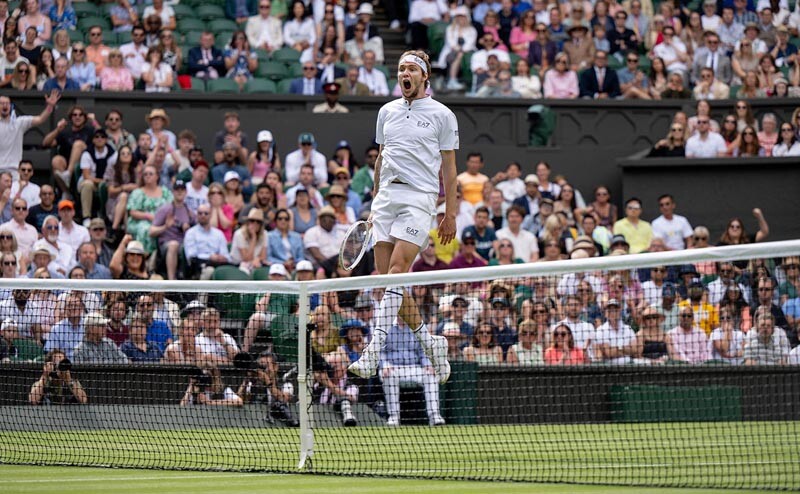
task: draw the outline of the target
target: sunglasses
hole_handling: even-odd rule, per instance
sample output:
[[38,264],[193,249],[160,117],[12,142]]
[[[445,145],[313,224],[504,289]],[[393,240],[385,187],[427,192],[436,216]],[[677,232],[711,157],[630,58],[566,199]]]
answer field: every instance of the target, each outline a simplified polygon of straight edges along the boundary
[[197,216],[207,216],[211,214],[209,212],[201,211],[196,212]]
[[27,206],[16,206],[15,205],[14,210],[19,211],[24,211],[28,210]]
[[722,321],[729,321],[733,320],[733,317],[728,315],[723,315],[718,318]]
[[33,173],[33,169],[31,168],[20,168],[19,171],[21,173]]
[[477,335],[482,336],[491,336],[492,334],[491,332],[481,331],[482,332],[477,332]]
[[275,220],[280,221],[288,221],[290,218],[287,216],[279,216],[275,218],[277,219]]
[[569,334],[566,332],[562,332],[558,331],[560,332],[554,332],[554,336],[557,337],[561,337],[566,336]]
[[80,48],[73,48],[73,53],[81,53],[85,52],[85,50]]
[[0,240],[9,240],[13,239],[13,236],[11,235],[0,235]]
[[544,309],[538,309],[540,310],[536,310],[532,311],[532,314],[536,315],[537,314],[546,314],[550,313],[546,310]]
[[638,63],[639,60],[637,59],[627,59],[627,62],[630,63]]
[[106,230],[105,227],[94,227],[89,230],[93,231],[104,231]]
[[70,115],[72,117],[84,117],[85,115],[84,113],[76,112],[75,112]]
[[773,291],[773,288],[771,287],[759,287],[758,290],[760,292],[768,292]]
[[732,124],[736,124],[736,120],[730,119],[726,119],[725,122],[726,123]]
[[90,36],[94,37],[101,36],[102,33],[100,32],[93,32],[89,34],[91,35]]
[[680,317],[683,318],[687,318],[687,319],[695,317],[692,315],[694,314],[681,314]]
[[755,135],[755,133],[751,131],[746,131],[742,133],[742,135],[746,135],[753,136]]
[[784,132],[793,132],[793,129],[791,128],[782,128],[781,131]]
[[[745,105],[736,105],[736,109],[747,109],[747,106]],[[748,46],[750,45],[745,45]]]
[[224,194],[220,191],[212,191],[207,194],[211,195],[220,195]]
[[19,68],[18,73],[25,74],[29,73],[29,69],[20,69]]
[[659,319],[659,316],[657,315],[648,315],[650,316],[646,316],[642,319],[647,320],[655,320]]
[[3,261],[3,265],[6,266],[16,266],[17,264],[17,262],[15,261]]
[[[698,120],[697,123],[700,124],[709,124],[709,120]],[[703,78],[708,78],[705,76],[703,76]]]
[[[788,264],[790,265],[785,265],[784,268],[786,270],[793,269],[797,269],[798,267],[798,265],[796,264]],[[2,237],[0,237],[0,238],[4,238]]]
[[664,268],[654,268],[650,270],[654,272],[658,272],[662,273],[666,272],[666,269]]

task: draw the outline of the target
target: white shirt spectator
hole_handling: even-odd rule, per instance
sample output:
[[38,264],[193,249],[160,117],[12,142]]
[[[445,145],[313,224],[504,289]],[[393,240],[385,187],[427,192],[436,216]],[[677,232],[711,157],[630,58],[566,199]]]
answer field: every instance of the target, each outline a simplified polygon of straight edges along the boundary
[[[743,362],[743,357],[724,357],[714,349],[714,342],[724,340],[724,331],[720,328],[715,328],[710,335],[708,346],[710,355],[712,360],[718,360],[727,362],[736,365],[741,365]],[[744,334],[740,331],[736,330],[732,330],[730,344],[728,352],[731,353],[738,353],[739,350],[743,350],[744,342]]]
[[12,183],[11,192],[11,198],[15,198],[19,194],[20,197],[25,200],[29,208],[38,205],[41,201],[39,196],[40,194],[40,187],[36,184],[32,182],[27,183],[20,193],[19,188],[21,183],[17,180]]
[[164,4],[160,13],[157,12],[153,6],[149,6],[145,7],[142,16],[142,20],[146,19],[152,15],[158,15],[160,18],[163,26],[169,26],[176,15],[172,7]]
[[[594,345],[606,344],[611,348],[616,348],[620,349],[633,343],[636,338],[636,336],[630,326],[619,321],[617,329],[612,328],[609,321],[597,328]],[[604,360],[604,362],[612,364],[625,364],[630,362],[631,358],[628,356],[623,356]]]
[[123,57],[125,65],[129,70],[134,79],[140,79],[146,62],[145,58],[147,53],[147,47],[143,43],[137,47],[133,41],[120,46],[119,49]]
[[[727,284],[719,277],[708,284],[708,302],[714,305],[720,304],[727,290]],[[750,304],[750,298],[751,290],[746,289],[744,285],[740,283],[736,283],[736,285],[742,294],[743,298],[747,304]]]
[[[313,16],[315,24],[320,25],[324,18],[325,11],[325,7],[328,2],[324,0],[312,0],[312,6]],[[343,7],[339,5],[334,5],[334,19],[337,23],[340,22],[344,22],[345,15]]]
[[512,243],[514,251],[514,256],[521,259],[525,262],[533,262],[532,255],[539,253],[537,237],[534,234],[521,228],[516,236],[514,235],[509,228],[502,228],[496,232],[497,239],[507,239]]
[[282,25],[279,19],[269,16],[265,19],[259,15],[249,17],[246,26],[246,33],[250,44],[253,49],[262,47],[265,43],[272,51],[283,46],[283,32]]
[[304,157],[301,149],[297,149],[287,155],[284,161],[285,173],[285,179],[288,184],[298,183],[300,170],[303,164],[310,162],[314,169],[315,184],[319,185],[327,182],[328,177],[327,162],[325,155],[315,150],[311,151],[310,161]]
[[222,231],[215,227],[211,227],[207,230],[198,224],[189,229],[186,233],[183,244],[185,255],[188,260],[197,259],[206,260],[210,259],[213,254],[221,255],[230,261],[230,255],[228,251],[226,239]]
[[[0,119],[0,135],[4,137],[0,141],[0,171],[10,171],[14,180],[18,180],[18,169],[19,163],[22,159],[23,137],[26,131],[32,127],[34,117],[30,116],[16,116],[12,110],[12,115],[7,119]],[[29,202],[29,207],[33,205]]]
[[559,296],[576,295],[579,284],[583,281],[587,281],[591,285],[592,289],[595,294],[600,294],[603,288],[603,283],[601,279],[589,274],[583,274],[569,273],[562,276],[557,285],[557,292]]
[[196,213],[199,206],[208,203],[208,187],[204,185],[201,185],[200,189],[195,189],[190,182],[186,184],[187,196],[186,194],[185,203],[190,210],[194,213]]
[[500,182],[496,185],[496,189],[500,190],[503,194],[504,201],[510,204],[513,200],[525,195],[526,191],[525,185],[523,180],[519,178],[509,179]]
[[[752,48],[756,54],[761,55],[768,52],[768,47],[766,42],[759,38],[755,38],[752,42]],[[741,40],[736,42],[735,51],[740,51]]]
[[208,337],[203,334],[200,334],[195,337],[195,346],[203,353],[207,355],[211,355],[222,358],[228,358],[228,352],[225,350],[226,346],[233,348],[238,353],[238,346],[232,336],[227,333],[223,332],[224,345],[215,339]]
[[58,240],[59,243],[64,242],[69,244],[76,253],[78,250],[80,245],[85,242],[89,242],[90,240],[89,232],[87,228],[74,222],[69,230],[66,228],[63,222],[60,222],[60,226]]
[[343,239],[343,230],[334,227],[330,232],[318,225],[308,229],[304,235],[303,240],[306,249],[314,247],[319,249],[322,255],[326,258],[331,258],[339,255],[339,247]]
[[777,144],[772,150],[772,157],[783,157],[800,156],[800,141],[796,141],[790,147],[783,143]]
[[724,139],[719,133],[709,132],[704,140],[698,132],[688,139],[685,148],[685,155],[689,158],[715,158],[727,153],[727,147]]
[[644,299],[647,304],[651,306],[659,306],[662,304],[663,288],[663,283],[661,286],[657,286],[653,280],[649,280],[641,284]]
[[[90,170],[90,177],[97,177],[97,167],[96,162],[92,159],[92,155],[87,151],[85,151],[81,154],[80,161],[80,170]],[[112,151],[110,156],[108,157],[107,168],[115,166],[117,159],[117,155],[116,151]],[[95,152],[98,159],[106,158],[108,154],[108,148],[104,148],[101,152]],[[78,182],[78,187],[84,180],[82,172]]]
[[301,22],[293,19],[285,23],[283,30],[283,36],[285,45],[290,47],[302,41],[307,41],[310,47],[303,51],[300,60],[302,63],[313,60],[313,47],[316,41],[316,28],[312,18],[306,18]]
[[1,225],[0,224],[0,229],[10,229],[14,234],[17,240],[20,252],[25,255],[30,255],[32,247],[38,238],[38,233],[35,227],[25,222],[21,226],[13,219]]
[[701,18],[702,29],[705,31],[712,31],[716,32],[723,21],[719,15],[715,14],[711,16],[702,15]]
[[594,326],[590,323],[579,320],[575,321],[570,321],[567,317],[550,327],[551,334],[555,327],[561,324],[567,325],[570,329],[572,333],[575,347],[580,348],[588,352],[596,339],[596,331]]
[[411,4],[409,11],[408,23],[420,22],[424,19],[435,19],[437,22],[443,20],[444,16],[448,11],[447,4],[442,0],[414,0]]
[[504,51],[494,48],[496,49],[488,50],[483,49],[475,52],[470,60],[471,71],[475,73],[479,70],[488,70],[488,64],[487,60],[489,55],[496,55],[500,64],[506,63],[510,64],[510,57],[508,53]]
[[365,84],[369,89],[371,95],[380,96],[388,96],[389,92],[388,83],[385,74],[381,71],[374,68],[369,72],[363,65],[359,70],[358,82]]
[[681,250],[685,248],[685,238],[692,236],[693,230],[688,220],[683,216],[674,214],[670,221],[662,215],[655,219],[651,224],[653,235],[662,239],[668,248],[674,250]]
[[668,72],[677,71],[685,73],[688,69],[686,65],[678,59],[678,52],[686,53],[687,52],[685,44],[681,40],[674,36],[671,45],[662,42],[653,48],[653,52],[654,56],[659,57],[666,61],[673,60],[667,67]]

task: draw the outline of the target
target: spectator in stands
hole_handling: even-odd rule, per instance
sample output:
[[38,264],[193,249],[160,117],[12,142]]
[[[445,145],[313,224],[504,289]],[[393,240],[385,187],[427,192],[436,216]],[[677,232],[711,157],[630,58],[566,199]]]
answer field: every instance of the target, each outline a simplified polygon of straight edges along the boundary
[[448,269],[448,264],[436,256],[435,247],[435,241],[434,237],[429,237],[427,247],[421,250],[419,259],[412,265],[411,272],[423,272],[440,270],[444,269]]
[[[720,36],[713,30],[707,30],[704,34],[705,44],[706,50],[699,53],[695,57],[692,69],[692,79],[695,84],[701,84],[705,81],[702,79],[703,69],[707,68],[711,70],[714,82],[721,84],[720,88],[731,83],[733,72],[731,60],[720,45]],[[714,93],[713,87],[703,91]],[[715,99],[726,99],[727,95],[723,98],[715,96]]]
[[299,233],[289,229],[290,225],[291,216],[289,211],[282,208],[277,211],[275,215],[275,223],[276,227],[267,234],[268,251],[267,254],[267,262],[271,264],[276,263],[280,263],[284,265],[289,272],[293,271],[296,264],[301,261],[305,260],[303,240]]
[[206,355],[206,360],[213,362],[219,365],[224,364],[229,364],[237,353],[239,353],[239,349],[233,337],[221,330],[220,321],[220,314],[218,310],[213,308],[207,308],[202,312],[203,328],[202,333],[196,336],[195,340],[195,344],[198,351]]
[[272,0],[260,0],[258,3],[258,14],[248,18],[245,30],[251,47],[262,49],[271,53],[283,46],[283,34],[280,19],[271,15],[272,4]]
[[555,56],[555,69],[547,71],[544,76],[543,93],[545,98],[556,99],[574,99],[578,97],[579,91],[577,74],[573,71],[569,69],[569,60],[567,55],[562,52]]
[[672,250],[680,250],[692,246],[692,237],[693,229],[687,219],[684,216],[673,214],[676,206],[674,198],[671,194],[663,194],[658,198],[659,208],[661,215],[652,221],[652,225],[653,235],[663,239],[667,247]]
[[[52,43],[51,54],[53,57],[53,61],[62,58],[66,58],[68,62],[72,60],[72,48],[70,38],[68,32],[64,30],[60,30],[55,32]],[[25,41],[27,42],[30,33],[32,33],[35,39],[36,33],[36,28],[30,28],[26,31]]]
[[80,91],[81,89],[80,84],[75,80],[69,77],[68,78],[69,62],[64,58],[59,58],[54,64],[55,76],[45,82],[43,89],[44,92],[56,91],[61,92],[66,90],[69,91]]
[[305,246],[312,260],[319,265],[329,259],[338,255],[338,245],[340,245],[344,231],[335,227],[336,223],[336,214],[334,210],[331,206],[323,206],[318,213],[318,225],[307,230],[303,238]]
[[547,349],[544,354],[544,363],[547,365],[581,365],[587,363],[585,352],[580,348],[576,347],[571,329],[566,323],[557,323],[552,330],[552,343]]
[[212,205],[201,204],[197,210],[197,224],[191,227],[186,233],[184,239],[184,250],[186,258],[190,263],[192,272],[200,272],[202,279],[210,279],[216,266],[230,263],[231,261],[227,246],[227,241],[222,231],[211,225],[211,215]]
[[693,93],[688,89],[684,87],[683,76],[678,72],[670,72],[667,78],[667,85],[665,90],[661,92],[660,99],[688,99],[692,97]]
[[497,237],[500,241],[504,240],[508,240],[513,244],[515,256],[520,258],[527,262],[535,262],[539,256],[538,243],[534,234],[521,228],[522,221],[526,216],[525,211],[522,207],[515,204],[508,208],[506,215],[508,225],[496,232]]
[[695,324],[707,334],[708,336],[714,328],[718,327],[719,319],[719,310],[713,305],[708,303],[709,297],[706,289],[699,278],[692,278],[687,284],[687,298],[682,301],[678,304],[680,309],[684,307],[690,307],[693,311]]
[[123,56],[125,65],[129,70],[135,80],[140,79],[147,61],[148,49],[145,43],[145,30],[141,25],[137,25],[132,28],[131,35],[132,40],[128,43],[121,45],[119,49]]
[[7,84],[6,87],[17,90],[24,91],[36,89],[35,78],[35,66],[20,60],[13,69],[13,71],[9,77],[2,83],[0,85]]
[[315,95],[322,94],[323,90],[321,81],[317,77],[317,69],[313,61],[303,62],[303,77],[294,79],[291,82],[289,89],[290,94]]
[[[494,69],[495,71],[501,68],[510,68],[510,58],[507,51],[502,49],[498,40],[489,32],[484,31],[477,43],[481,46],[481,49],[474,52],[470,60],[470,67],[471,71],[475,76],[479,77],[490,69],[489,58],[494,55],[499,65]],[[421,1],[429,1],[427,0],[418,0]]]
[[691,58],[683,41],[676,37],[676,31],[673,26],[667,25],[662,28],[662,32],[663,41],[655,46],[652,50],[652,57],[662,57],[669,73],[676,72],[682,74],[687,73],[688,69],[687,63],[691,63]]
[[546,25],[540,22],[536,26],[536,31],[537,37],[536,41],[529,44],[529,49],[527,57],[529,65],[533,68],[538,71],[540,75],[544,76],[547,69],[555,65],[555,58],[559,51],[558,46],[555,42],[549,39],[549,32]]
[[172,343],[173,339],[173,335],[166,321],[155,318],[154,305],[154,298],[152,294],[147,293],[138,296],[136,304],[134,317],[139,317],[144,321],[147,326],[147,330],[146,341],[153,343],[163,352],[168,345]]
[[309,162],[313,167],[315,181],[318,187],[323,187],[327,185],[328,172],[327,171],[327,161],[324,155],[315,149],[316,141],[314,135],[308,132],[304,132],[299,135],[298,140],[298,149],[287,155],[285,159],[285,182],[287,186],[295,185],[299,180],[302,165]]
[[118,158],[118,154],[108,142],[108,137],[104,129],[100,128],[95,130],[91,145],[81,154],[80,163],[81,176],[78,181],[77,188],[81,197],[82,215],[84,219],[84,226],[88,226],[88,222],[92,216],[94,196],[99,187],[104,181],[106,170],[114,167]]
[[9,201],[11,205],[11,219],[0,226],[1,230],[9,231],[13,234],[17,241],[19,252],[24,256],[28,256],[31,252],[32,248],[38,237],[38,232],[34,227],[26,222],[28,215],[28,208],[26,200],[20,197]]
[[651,150],[647,157],[685,157],[685,143],[684,139],[685,131],[683,124],[673,122],[670,127],[669,133],[667,137],[658,141]]
[[[26,200],[30,210],[31,210],[40,204],[40,187],[31,181],[34,171],[33,164],[30,160],[24,159],[19,162],[18,169],[18,180],[11,182],[12,175],[10,171],[1,172],[3,177],[0,181],[0,213],[3,222],[7,221],[11,219],[11,198],[21,197]],[[34,219],[29,212],[28,220]]]
[[478,152],[471,152],[467,155],[466,170],[457,176],[458,184],[462,192],[464,199],[471,204],[475,205],[481,202],[484,188],[489,181],[489,177],[481,173],[484,166],[484,162],[482,154]]
[[[222,146],[222,161],[215,165],[211,171],[212,180],[217,183],[227,183],[226,177],[231,177],[227,174],[231,172],[236,174],[241,185],[244,200],[249,200],[252,193],[253,189],[248,168],[245,164],[247,153],[242,153],[241,146],[234,140],[228,139]],[[245,161],[241,160],[243,155],[245,157]]]
[[75,30],[77,22],[77,17],[74,9],[67,0],[56,0],[48,10],[47,14],[51,22],[52,29],[55,31],[60,30]]
[[772,148],[777,144],[779,136],[778,129],[778,121],[776,115],[773,113],[766,113],[762,116],[761,125],[761,129],[758,133],[758,143],[764,150],[766,156],[772,156]]
[[[106,314],[107,320],[106,333],[106,337],[112,340],[118,346],[122,345],[129,337],[129,327],[125,320],[127,316],[127,306],[124,294],[117,292],[118,298],[108,298],[106,302]],[[142,326],[141,340],[144,341],[146,333],[146,326]],[[123,352],[127,353],[123,347]]]
[[[233,228],[235,224],[235,214],[234,207],[226,202],[225,197],[225,189],[219,182],[213,182],[209,187],[208,197],[210,209],[210,226],[221,230],[227,242],[232,241],[233,232]],[[229,178],[232,178],[233,172]]]
[[86,60],[94,64],[95,66],[97,76],[101,76],[103,69],[109,60],[111,49],[103,43],[103,31],[101,26],[94,25],[89,28],[88,35],[88,39],[89,43],[86,47]]
[[130,146],[126,144],[118,148],[116,163],[111,166],[106,166],[103,178],[108,188],[108,197],[106,203],[106,216],[112,220],[112,230],[117,234],[126,222],[127,216],[127,206],[129,194],[138,188],[136,176],[136,165],[133,161],[133,153]]
[[68,77],[78,83],[81,91],[89,91],[95,89],[97,82],[97,73],[95,65],[86,59],[86,48],[84,44],[80,42],[73,43],[72,54],[73,52],[72,63],[68,72]]
[[224,200],[225,204],[231,207],[233,212],[234,217],[241,212],[244,207],[244,199],[242,193],[242,189],[240,185],[239,175],[234,171],[226,171],[224,178]]
[[368,86],[360,82],[359,81],[359,67],[355,65],[349,65],[345,77],[335,80],[336,83],[340,84],[342,93],[346,95],[359,96],[367,96],[370,94]]
[[531,319],[524,319],[519,326],[519,342],[513,345],[509,350],[506,359],[506,363],[510,365],[521,366],[539,366],[544,364],[543,351],[541,344],[542,336],[536,322]]
[[613,228],[614,235],[623,235],[625,240],[631,245],[630,253],[639,253],[647,249],[653,236],[653,231],[650,223],[644,220],[640,219],[642,208],[641,202],[637,197],[632,197],[627,200],[625,204],[626,217],[621,219],[614,223]]
[[636,354],[636,336],[631,327],[622,320],[620,303],[616,300],[611,298],[605,305],[606,322],[597,329],[594,349],[595,359],[603,363],[616,364],[628,364]]
[[241,24],[245,22],[258,11],[256,6],[259,2],[256,0],[226,0],[224,5],[225,7],[225,14],[228,19],[234,20],[237,24]]
[[165,3],[164,0],[153,0],[152,5],[146,6],[142,14],[142,18],[147,19],[153,15],[158,16],[164,29],[174,30],[176,27],[176,22],[175,13],[171,6]]
[[671,360],[680,361],[693,364],[702,363],[710,358],[710,354],[708,348],[708,339],[705,332],[698,327],[694,322],[694,314],[690,306],[685,306],[680,308],[679,315],[679,325],[668,332],[668,347],[669,355]]
[[798,141],[796,132],[792,124],[787,122],[782,124],[780,128],[780,137],[779,141],[772,150],[772,156],[777,157],[800,156],[800,141]]
[[84,332],[83,318],[85,307],[83,302],[79,293],[75,292],[70,292],[66,297],[63,308],[63,318],[53,326],[48,336],[44,349],[47,352],[58,349],[63,351],[68,358],[72,357],[75,349],[83,340]]
[[643,310],[641,317],[641,325],[634,341],[634,351],[633,355],[637,363],[641,362],[653,364],[666,362],[669,357],[668,346],[669,348],[669,338],[668,334],[664,332],[662,325],[665,319],[663,312],[657,305],[650,305]]
[[346,41],[352,39],[355,35],[354,28],[357,23],[360,22],[366,26],[366,31],[362,34],[365,40],[380,36],[378,28],[375,24],[371,22],[374,12],[373,6],[369,2],[364,2],[359,5],[355,13],[356,15],[356,21],[348,24],[345,36]]
[[244,31],[234,31],[229,47],[224,51],[225,65],[228,70],[226,76],[235,80],[239,86],[240,91],[244,89],[246,82],[253,77],[258,65],[258,61],[256,53],[251,48]]
[[389,96],[389,91],[388,84],[385,73],[375,68],[376,60],[376,55],[374,51],[370,50],[366,50],[363,54],[363,64],[359,69],[358,81],[369,88],[370,95],[377,96]]
[[201,35],[199,46],[191,48],[188,55],[188,69],[191,76],[206,80],[219,78],[222,74],[226,72],[223,52],[214,46],[215,39],[213,33],[206,31]]
[[128,0],[118,0],[118,2],[109,9],[109,16],[113,27],[113,31],[118,33],[123,32],[130,32],[135,24],[139,21],[139,17],[137,11],[133,8]]
[[[188,314],[185,309],[185,315],[180,327],[179,339],[168,346],[164,352],[163,363],[171,364],[192,365],[202,365],[206,360],[206,355],[201,352],[196,344],[196,334],[202,329],[192,316]],[[205,307],[197,301],[188,304],[187,309],[198,314],[196,317],[200,318]],[[194,308],[191,304],[197,304]]]
[[230,250],[232,263],[239,266],[243,271],[248,272],[260,267],[268,264],[267,259],[267,240],[266,233],[264,229],[264,214],[262,209],[258,208],[252,208],[247,215],[245,221],[234,235]]
[[19,19],[19,31],[23,33],[30,27],[36,28],[38,34],[37,39],[39,44],[44,44],[50,41],[52,33],[52,22],[48,16],[40,11],[39,0],[25,0],[25,9],[24,14]]
[[490,323],[484,322],[479,325],[471,339],[471,344],[463,349],[463,356],[466,361],[471,362],[476,362],[481,365],[498,365],[504,363],[503,349],[494,341],[494,328]]
[[366,39],[363,34],[368,27],[359,21],[353,28],[355,36],[345,42],[343,57],[344,61],[349,64],[359,66],[363,65],[363,60],[364,54],[368,51],[373,52],[377,62],[382,64],[384,59],[384,53],[382,39],[377,36]]
[[197,377],[190,377],[188,386],[183,397],[180,402],[180,406],[204,405],[209,406],[235,406],[239,407],[243,405],[242,399],[229,387],[225,386],[222,380],[221,373],[214,363],[203,362],[204,371]]
[[146,322],[140,317],[134,317],[131,322],[129,332],[129,338],[124,341],[120,346],[120,351],[125,354],[131,363],[144,362],[160,362],[164,354],[159,347],[153,342],[146,341],[147,328]]
[[747,341],[744,348],[743,356],[745,365],[787,365],[790,349],[790,344],[783,332],[777,329],[774,317],[767,311],[759,311],[755,318],[755,331],[750,331],[747,336]]
[[88,402],[88,397],[80,382],[71,375],[71,365],[62,365],[63,360],[69,361],[65,352],[60,350],[52,350],[46,356],[41,377],[32,385],[29,395],[28,400],[31,405],[74,404],[84,404]]
[[49,216],[44,219],[41,232],[42,238],[38,240],[34,247],[43,246],[52,253],[55,259],[49,264],[49,268],[62,276],[66,276],[75,261],[75,250],[67,242],[59,241],[59,221],[57,217],[53,216]]
[[595,48],[591,36],[587,35],[589,31],[587,26],[583,24],[574,24],[568,28],[567,32],[570,36],[570,40],[564,44],[564,51],[571,62],[571,70],[578,72],[590,67],[594,58]]
[[105,336],[107,323],[107,319],[102,314],[95,312],[90,312],[83,318],[84,334],[83,340],[75,349],[73,359],[76,364],[128,364],[128,357],[121,351],[113,341]]
[[130,71],[122,62],[122,54],[118,49],[114,48],[109,51],[108,60],[108,66],[103,68],[99,71],[100,81],[100,88],[105,91],[129,91],[133,90],[133,77]]
[[147,50],[146,57],[146,61],[141,66],[141,78],[145,85],[145,92],[170,92],[174,82],[172,69],[168,64],[164,63],[162,47],[159,45],[154,45]]
[[325,47],[322,51],[322,56],[321,61],[318,65],[318,78],[323,85],[334,81],[345,76],[345,70],[336,65],[338,58],[336,51],[333,47]]
[[149,236],[156,238],[160,255],[165,259],[168,279],[173,280],[178,279],[177,273],[179,260],[179,252],[181,248],[185,233],[196,221],[196,217],[185,202],[187,188],[185,183],[181,180],[176,180],[173,189],[172,202],[163,204],[156,210],[152,224],[149,229]]
[[142,243],[147,254],[151,254],[157,247],[155,239],[148,234],[158,208],[172,201],[174,197],[167,187],[159,184],[158,170],[153,165],[145,165],[138,188],[131,192],[127,206],[129,216],[127,231],[137,240]]
[[699,100],[704,99],[727,99],[730,92],[730,87],[723,82],[715,78],[714,71],[711,67],[703,67],[700,71],[700,76],[693,92],[694,98]]
[[692,158],[705,158],[724,157],[727,152],[727,146],[724,140],[720,134],[710,131],[710,117],[706,116],[701,116],[697,118],[697,132],[689,138],[686,144],[685,149],[686,156]]
[[738,146],[733,148],[733,157],[762,157],[766,156],[766,150],[759,144],[756,131],[753,127],[747,126],[741,133]]
[[709,341],[711,359],[738,365],[743,364],[744,342],[744,333],[739,329],[735,323],[736,317],[733,311],[730,307],[720,307],[720,326],[712,331]]
[[445,421],[441,416],[439,410],[439,388],[429,360],[423,353],[419,344],[411,335],[409,331],[393,325],[387,336],[385,346],[381,354],[379,375],[383,384],[389,415],[387,426],[400,426],[400,383],[408,381],[415,382],[423,386],[429,425],[444,425]]
[[607,68],[608,59],[608,53],[603,51],[597,51],[594,56],[594,62],[593,69],[584,71],[581,75],[580,86],[580,97],[587,97],[597,99],[602,99],[615,98],[621,96],[620,86],[616,71]]
[[[509,45],[512,51],[522,58],[526,58],[529,52],[530,44],[536,41],[537,36],[535,28],[536,22],[536,14],[532,8],[520,14],[519,19],[510,30],[509,39]],[[469,18],[469,11],[467,10],[464,15]],[[454,15],[458,15],[457,10]]]
[[283,30],[283,39],[286,46],[293,48],[301,53],[300,61],[305,64],[314,60],[313,47],[316,41],[316,30],[313,18],[310,17],[306,5],[300,0],[294,0],[291,5],[289,20],[284,23]]
[[257,147],[250,155],[247,162],[249,170],[253,170],[251,180],[254,185],[259,185],[266,180],[268,173],[273,170],[278,171],[282,170],[281,159],[276,146],[272,132],[268,130],[261,130],[257,135]]
[[80,246],[77,252],[78,265],[84,269],[87,279],[111,279],[112,277],[109,268],[103,265],[98,263],[98,258],[97,251],[92,242],[83,242]]

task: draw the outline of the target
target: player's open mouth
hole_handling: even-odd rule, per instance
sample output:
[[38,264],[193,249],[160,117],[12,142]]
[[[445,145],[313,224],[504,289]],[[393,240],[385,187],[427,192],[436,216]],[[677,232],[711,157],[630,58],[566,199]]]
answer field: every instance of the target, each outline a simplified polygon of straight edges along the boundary
[[411,89],[412,85],[410,81],[411,80],[404,80],[403,83],[403,87],[408,90],[409,89]]

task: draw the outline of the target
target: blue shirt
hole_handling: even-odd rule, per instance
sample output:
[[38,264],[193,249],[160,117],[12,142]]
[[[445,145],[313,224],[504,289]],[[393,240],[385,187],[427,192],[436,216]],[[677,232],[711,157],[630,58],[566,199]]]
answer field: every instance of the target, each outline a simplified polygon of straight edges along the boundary
[[238,165],[230,166],[225,163],[221,163],[214,166],[211,171],[212,181],[224,184],[224,175],[229,171],[234,171],[239,175],[242,188],[242,193],[246,202],[249,198],[253,191],[250,174],[246,166],[242,165]]
[[394,325],[389,331],[386,337],[385,345],[381,353],[381,357],[380,361],[381,365],[390,364],[396,366],[420,366],[424,367],[431,366],[431,362],[425,355],[419,342],[408,327],[401,327]]
[[173,335],[168,326],[164,321],[158,320],[153,320],[153,322],[148,326],[146,340],[150,344],[154,344],[163,355],[163,353],[169,341],[173,339]]
[[75,348],[83,341],[84,335],[84,329],[81,323],[74,325],[67,319],[63,319],[55,324],[51,329],[44,347],[45,352],[49,352],[55,349],[60,349],[66,354],[67,358],[72,359]]
[[50,91],[55,90],[59,92],[66,91],[80,91],[80,86],[74,79],[67,78],[63,90],[55,78],[49,78],[45,83],[42,91],[45,93],[49,93]]
[[207,230],[198,224],[190,228],[186,233],[183,244],[186,258],[190,260],[194,259],[209,260],[212,254],[218,254],[223,256],[230,262],[230,257],[227,246],[227,242],[224,235],[221,230],[211,227]]
[[129,358],[131,362],[157,362],[161,360],[163,353],[156,344],[148,342],[147,345],[147,351],[144,352],[128,340],[120,346],[120,350]]
[[493,246],[493,242],[497,240],[497,238],[494,228],[487,226],[484,230],[484,234],[480,235],[477,229],[473,224],[465,228],[461,236],[468,231],[472,232],[476,240],[476,251],[483,259],[488,261],[491,257],[491,253]]
[[79,85],[90,84],[93,88],[97,83],[96,72],[94,63],[88,62],[80,65],[74,64],[71,66],[68,72],[68,78],[75,80]]
[[85,266],[81,265],[86,272],[86,278],[91,280],[104,279],[112,279],[112,276],[108,267],[102,265],[96,262],[92,271],[88,271]]

